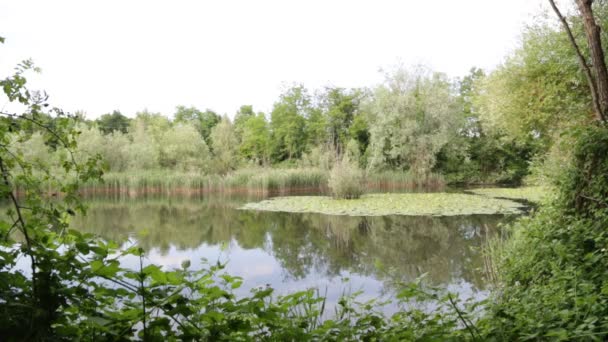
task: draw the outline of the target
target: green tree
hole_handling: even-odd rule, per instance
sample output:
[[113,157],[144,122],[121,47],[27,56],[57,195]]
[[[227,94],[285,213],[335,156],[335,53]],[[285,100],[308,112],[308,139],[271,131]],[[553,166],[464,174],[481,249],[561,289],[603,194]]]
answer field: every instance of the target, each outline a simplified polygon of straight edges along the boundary
[[362,94],[360,90],[349,90],[341,88],[327,88],[321,99],[321,103],[327,119],[327,132],[330,142],[333,146],[334,150],[341,154],[346,144],[350,139],[350,128],[359,111],[359,107]]
[[[575,56],[569,44],[565,33],[557,30],[548,22],[530,26],[524,33],[522,46],[507,58],[505,62],[483,80],[480,86],[479,95],[474,99],[481,119],[486,130],[501,131],[510,136],[524,139],[532,134],[543,141],[545,145],[550,145],[554,134],[563,130],[565,125],[577,125],[592,118],[591,101],[584,77],[580,70]],[[580,113],[590,113],[590,116],[581,116]]]
[[156,142],[159,143],[164,133],[169,130],[172,124],[170,120],[164,115],[160,113],[155,113],[145,110],[140,112],[136,113],[135,119],[131,122],[131,130],[135,130],[140,125],[142,126],[144,131],[151,135]]
[[239,148],[240,153],[245,159],[264,165],[269,162],[270,152],[270,134],[269,125],[264,114],[259,112],[257,115],[247,120],[244,124],[241,137],[241,141]]
[[103,115],[96,120],[96,122],[101,132],[105,134],[109,134],[115,131],[123,133],[127,133],[130,123],[130,119],[122,114],[119,110],[114,110],[112,113]]
[[160,165],[166,168],[175,170],[204,173],[209,170],[210,153],[207,145],[193,125],[185,123],[178,123],[165,132],[162,137],[160,143]]
[[352,124],[349,129],[349,133],[352,140],[356,141],[357,145],[359,149],[360,161],[360,166],[364,168],[367,164],[367,157],[368,147],[370,142],[370,138],[369,127],[367,120],[367,115],[364,113],[359,113],[354,119]]
[[137,171],[143,170],[156,169],[160,167],[159,161],[160,157],[160,147],[158,142],[154,138],[146,129],[144,122],[136,119],[132,124],[130,134],[131,143],[127,147],[126,151],[129,169]]
[[370,122],[374,123],[370,128],[370,167],[375,168],[391,167],[409,170],[418,175],[424,175],[431,171],[435,164],[437,152],[449,141],[451,135],[455,134],[453,123],[456,117],[457,107],[451,91],[451,85],[445,75],[431,72],[425,68],[420,67],[412,71],[399,68],[387,76],[385,83],[376,89],[374,97],[369,106]]
[[449,182],[456,183],[519,183],[528,172],[528,165],[534,151],[534,139],[527,137],[517,139],[507,136],[499,130],[485,130],[475,100],[480,94],[480,89],[484,82],[485,74],[481,69],[473,68],[458,84],[458,92],[457,101],[459,108],[459,114],[454,123],[457,132],[443,147],[438,154],[435,171],[446,175]]
[[221,121],[221,117],[213,111],[208,109],[203,112],[194,107],[177,106],[174,116],[174,121],[178,123],[190,123],[197,129],[208,145],[210,144],[209,136],[213,127]]
[[252,118],[256,116],[251,105],[244,105],[239,108],[235,115],[234,122],[234,128],[237,139],[241,142],[244,127],[247,121]]
[[306,126],[306,119],[311,111],[310,98],[306,89],[302,86],[295,86],[290,88],[281,95],[279,101],[275,103],[271,115],[271,148],[273,160],[278,162],[286,160],[295,159],[300,157],[305,148],[305,144],[307,139],[305,130]]
[[328,138],[327,117],[321,108],[316,107],[311,109],[305,123],[305,129],[307,137],[307,145],[306,149],[310,151],[312,148],[317,147],[323,146],[330,143]]
[[238,164],[238,155],[237,157],[238,142],[234,130],[234,128],[228,117],[225,116],[220,123],[213,127],[210,134],[210,138],[213,150],[213,160],[214,170],[221,174],[225,174],[235,168]]

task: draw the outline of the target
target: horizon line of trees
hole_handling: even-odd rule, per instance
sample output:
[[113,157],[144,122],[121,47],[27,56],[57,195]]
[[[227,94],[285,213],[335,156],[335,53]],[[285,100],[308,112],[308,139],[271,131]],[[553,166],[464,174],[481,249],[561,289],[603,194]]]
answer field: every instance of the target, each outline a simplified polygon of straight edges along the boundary
[[[78,123],[81,133],[78,140],[84,154],[102,154],[112,172],[152,169],[224,174],[242,167],[256,166],[332,168],[339,159],[346,158],[369,172],[390,170],[408,172],[421,177],[430,173],[442,173],[449,182],[519,183],[531,173],[537,180],[550,179],[562,169],[569,158],[569,130],[594,120],[594,112],[585,78],[566,32],[547,19],[540,19],[523,32],[521,46],[490,74],[474,67],[463,79],[453,79],[423,66],[393,68],[385,72],[385,81],[377,87],[352,89],[333,87],[312,91],[296,84],[284,90],[268,113],[256,112],[252,106],[242,105],[232,119],[208,109],[204,111],[194,107],[178,106],[172,116],[143,111],[130,118],[117,111],[90,121],[80,112]],[[33,129],[16,137],[31,155],[45,159],[54,146],[47,146]],[[575,37],[581,37],[582,24],[575,22],[572,28]],[[596,10],[606,26],[606,5]]]
[[[257,112],[249,105],[242,105],[232,119],[208,109],[203,111],[194,107],[178,106],[172,117],[143,110],[130,118],[117,111],[90,120],[82,113],[77,113],[78,142],[82,156],[101,154],[111,172],[158,169],[192,172],[225,174],[238,168],[251,166],[314,167],[329,169],[341,158],[347,158],[361,168],[372,172],[390,170],[409,172],[421,177],[433,172],[442,173],[454,182],[519,182],[527,174],[529,162],[533,155],[544,148],[542,135],[521,139],[493,126],[492,117],[481,112],[480,108],[487,108],[487,93],[492,88],[484,83],[494,75],[486,76],[482,69],[474,68],[465,78],[452,80],[442,73],[435,72],[423,66],[411,68],[398,67],[385,73],[385,82],[374,89],[352,89],[329,87],[312,92],[301,85],[294,85],[283,92],[269,113]],[[45,145],[40,133],[30,131],[18,137],[20,146],[35,158],[46,159],[53,148]]]

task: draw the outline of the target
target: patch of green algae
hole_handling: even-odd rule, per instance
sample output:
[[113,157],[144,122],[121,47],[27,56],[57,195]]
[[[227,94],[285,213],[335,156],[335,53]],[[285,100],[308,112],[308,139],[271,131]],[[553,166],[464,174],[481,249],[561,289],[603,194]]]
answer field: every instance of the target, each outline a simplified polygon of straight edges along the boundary
[[521,199],[536,203],[541,202],[552,194],[552,191],[550,187],[538,186],[527,186],[529,187],[511,188],[484,188],[468,190],[467,192],[490,197],[496,198]]
[[521,214],[525,205],[509,200],[492,198],[473,194],[451,193],[390,193],[388,194],[369,194],[353,200],[340,200],[325,196],[301,196],[279,197],[259,202],[247,204],[240,209],[251,210],[302,213],[318,213],[330,215],[369,216],[401,215],[414,216],[448,216],[482,214]]

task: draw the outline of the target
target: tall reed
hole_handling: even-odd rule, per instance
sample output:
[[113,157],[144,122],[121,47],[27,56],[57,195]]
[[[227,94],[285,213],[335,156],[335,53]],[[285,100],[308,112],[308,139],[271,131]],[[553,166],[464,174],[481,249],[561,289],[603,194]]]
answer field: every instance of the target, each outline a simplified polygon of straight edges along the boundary
[[[85,193],[99,193],[116,194],[122,196],[133,196],[145,193],[174,194],[192,194],[212,192],[237,192],[251,194],[283,195],[301,193],[328,192],[328,186],[329,172],[318,168],[293,168],[289,169],[273,168],[250,168],[235,171],[225,175],[219,175],[215,174],[207,175],[195,172],[182,172],[166,170],[149,170],[107,173],[103,178],[104,182],[88,183],[83,188]],[[407,172],[390,172],[372,173],[367,176],[366,189],[375,189],[390,190],[423,188],[432,189],[438,188],[446,184],[440,175],[432,174],[421,179],[413,176]]]

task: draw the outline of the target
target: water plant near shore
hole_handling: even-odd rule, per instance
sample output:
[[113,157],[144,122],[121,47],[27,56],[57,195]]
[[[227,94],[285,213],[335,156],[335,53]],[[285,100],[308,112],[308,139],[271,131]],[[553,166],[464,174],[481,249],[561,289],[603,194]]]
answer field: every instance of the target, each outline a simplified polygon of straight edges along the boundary
[[521,214],[524,205],[510,200],[490,198],[484,196],[455,193],[393,193],[391,194],[369,194],[355,200],[343,200],[322,196],[302,196],[280,197],[270,199],[255,203],[248,203],[241,209],[252,210],[289,212],[302,213],[318,213],[330,215],[367,216],[401,215],[422,216],[426,215],[437,216],[469,215],[478,214]]
[[467,190],[467,192],[494,198],[502,198],[522,200],[538,203],[550,198],[552,194],[552,188],[545,186],[527,186],[529,187],[507,188],[483,188]]

